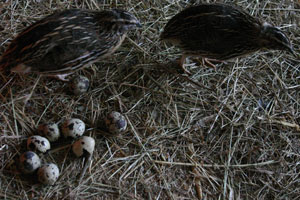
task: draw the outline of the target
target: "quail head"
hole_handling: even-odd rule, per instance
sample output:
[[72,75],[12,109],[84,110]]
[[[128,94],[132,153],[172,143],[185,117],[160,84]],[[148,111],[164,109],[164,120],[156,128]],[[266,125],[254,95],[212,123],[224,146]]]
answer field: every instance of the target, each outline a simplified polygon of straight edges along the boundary
[[90,64],[102,59],[111,54],[120,46],[124,39],[127,32],[141,26],[137,18],[130,13],[122,10],[115,9],[107,11],[96,11],[76,9],[72,9],[59,12],[57,12],[44,18],[28,27],[14,39],[3,54],[0,64],[0,70],[9,70],[13,72],[35,72],[47,75],[60,75],[69,74]]
[[159,38],[180,46],[183,51],[183,55],[179,65],[183,66],[186,56],[197,56],[209,59],[222,61],[248,54],[262,49],[283,50],[287,50],[295,55],[293,48],[288,38],[283,31],[250,15],[241,9],[225,4],[202,4],[185,9],[176,15],[168,22]]

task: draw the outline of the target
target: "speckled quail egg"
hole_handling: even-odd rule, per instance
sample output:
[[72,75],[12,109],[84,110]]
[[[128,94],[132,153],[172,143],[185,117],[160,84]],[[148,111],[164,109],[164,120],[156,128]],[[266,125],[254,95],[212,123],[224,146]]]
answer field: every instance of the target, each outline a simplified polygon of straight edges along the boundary
[[28,150],[34,151],[36,150],[40,152],[42,152],[44,153],[50,149],[50,143],[47,138],[41,136],[35,135],[30,137],[29,137],[27,141],[27,146]]
[[27,151],[22,154],[19,159],[20,163],[20,167],[23,172],[26,173],[31,173],[33,172],[41,166],[41,161],[38,155],[35,153],[31,151]]
[[65,121],[62,125],[62,132],[64,136],[65,137],[69,137],[76,138],[82,136],[85,130],[85,124],[82,120],[74,118],[73,118]]
[[73,94],[78,95],[82,94],[88,91],[89,85],[89,79],[87,77],[83,76],[79,75],[81,76],[77,76],[71,80],[70,85],[70,89]]
[[105,120],[105,123],[107,128],[110,133],[114,134],[118,134],[125,131],[127,127],[127,121],[124,116],[121,113],[114,111],[110,113],[109,113]]
[[46,124],[42,124],[38,126],[38,133],[46,137],[50,142],[54,142],[58,140],[60,136],[60,131],[57,124],[55,123],[44,123]]
[[83,137],[78,139],[77,141],[73,143],[72,148],[74,154],[78,157],[90,155],[93,153],[95,145],[95,141],[94,138],[87,136],[83,136]]
[[49,164],[43,165],[43,166],[39,168],[38,173],[38,179],[41,183],[45,184],[52,185],[56,182],[59,176],[59,169],[56,164],[50,163]]

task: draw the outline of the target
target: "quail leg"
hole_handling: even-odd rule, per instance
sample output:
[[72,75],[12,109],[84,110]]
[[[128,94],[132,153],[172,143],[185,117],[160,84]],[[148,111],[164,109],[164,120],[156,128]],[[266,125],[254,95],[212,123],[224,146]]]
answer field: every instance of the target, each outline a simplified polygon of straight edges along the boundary
[[215,64],[211,63],[213,62],[218,63],[227,63],[224,61],[214,59],[204,58],[202,60],[203,65],[205,66],[212,67],[215,71],[216,69],[217,68]]
[[186,59],[188,56],[183,54],[180,60],[179,61],[179,65],[183,70],[186,74],[191,75],[191,71],[190,73],[185,67],[185,63],[184,65]]
[[203,58],[195,58],[192,60],[196,60],[194,61],[205,67],[213,68],[215,70],[217,69],[216,65],[211,62],[217,62],[222,63],[222,61],[217,60],[213,59]]
[[216,60],[212,60],[207,58],[202,58],[202,62],[203,66],[207,66],[214,69],[216,72],[216,66],[210,61],[214,61]]

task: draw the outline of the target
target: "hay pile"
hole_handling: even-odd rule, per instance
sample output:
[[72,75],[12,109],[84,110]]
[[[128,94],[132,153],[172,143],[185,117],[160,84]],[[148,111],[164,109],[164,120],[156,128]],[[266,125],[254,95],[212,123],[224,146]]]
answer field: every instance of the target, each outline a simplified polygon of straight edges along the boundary
[[[67,93],[67,83],[44,77],[38,80],[38,75],[12,75],[8,77],[9,83],[0,89],[0,199],[198,199],[295,199],[300,197],[299,183],[300,143],[300,64],[291,55],[277,51],[271,52],[261,52],[242,58],[219,64],[216,71],[192,62],[188,68],[194,75],[187,77],[183,74],[177,72],[175,65],[171,62],[180,56],[180,52],[177,48],[160,42],[158,37],[167,21],[181,9],[201,1],[178,1],[174,0],[154,1],[125,0],[113,1],[104,0],[100,1],[92,0],[64,1],[44,0],[3,1],[0,5],[0,54],[4,51],[12,38],[27,26],[55,10],[70,8],[107,9],[115,7],[126,9],[134,14],[143,23],[143,28],[131,33],[122,46],[112,57],[75,73],[87,76],[91,81],[91,88],[86,94],[76,97]],[[57,163],[61,171],[61,175],[56,185],[47,187],[37,184],[32,178],[22,175],[15,168],[14,160],[24,149],[24,142],[28,136],[32,135],[39,124],[51,121],[61,121],[70,117],[80,118],[87,124],[88,130],[85,134],[92,136],[97,140],[93,161],[85,176],[84,181],[78,184],[75,177],[79,174],[84,161],[75,158],[69,148],[60,148],[42,157],[45,161]],[[254,16],[258,16],[283,28],[288,34],[298,53],[300,37],[300,5],[298,1],[260,0],[239,1],[238,5],[246,9]],[[122,112],[128,120],[127,132],[117,137],[105,136],[98,125],[108,112],[114,110]],[[222,1],[226,3],[232,3],[238,1]]]

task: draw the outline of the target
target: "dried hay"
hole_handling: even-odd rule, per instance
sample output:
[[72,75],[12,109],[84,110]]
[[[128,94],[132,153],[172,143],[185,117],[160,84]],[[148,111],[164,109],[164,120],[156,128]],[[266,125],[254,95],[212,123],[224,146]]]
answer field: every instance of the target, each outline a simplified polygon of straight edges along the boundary
[[[298,172],[300,157],[300,145],[299,141],[300,129],[300,64],[291,55],[277,51],[269,52],[261,52],[242,58],[219,64],[216,70],[199,66],[191,61],[189,69],[194,75],[187,77],[177,71],[175,65],[171,62],[180,56],[180,52],[177,48],[160,42],[158,37],[167,21],[180,10],[199,1],[155,0],[151,1],[125,0],[115,1],[77,0],[79,1],[21,0],[2,2],[0,16],[0,52],[3,52],[13,37],[28,25],[55,10],[70,8],[107,9],[116,7],[128,10],[136,15],[143,24],[143,28],[131,33],[117,53],[108,59],[76,73],[86,75],[91,81],[91,87],[87,94],[76,97],[66,93],[67,84],[59,81],[43,77],[39,79],[37,75],[14,75],[6,78],[10,81],[0,89],[1,108],[0,115],[0,198],[7,199],[201,199],[297,199],[300,195]],[[85,121],[88,127],[87,135],[93,136],[96,140],[96,148],[91,165],[82,183],[78,184],[76,178],[80,173],[84,161],[74,158],[67,144],[43,156],[44,161],[57,163],[61,171],[61,175],[56,185],[51,187],[38,184],[30,177],[22,175],[14,168],[16,156],[24,151],[24,142],[42,122],[59,121],[69,117],[76,117]],[[300,4],[296,1],[247,0],[249,1],[223,1],[227,3],[237,3],[252,14],[283,28],[288,34],[299,53],[300,29]],[[128,132],[116,137],[104,136],[98,124],[108,112],[114,110],[124,113],[129,122]]]

